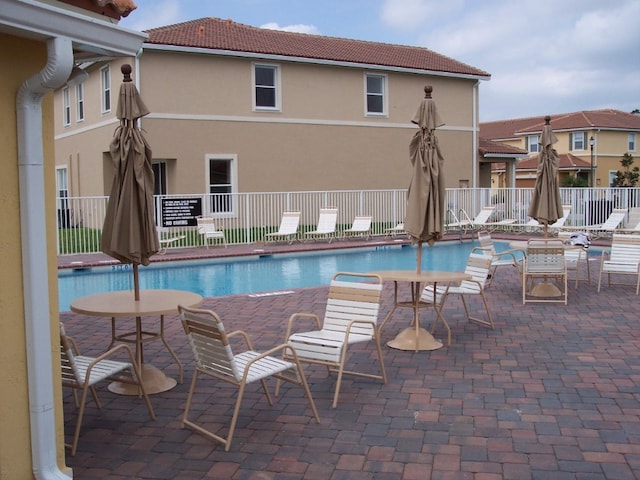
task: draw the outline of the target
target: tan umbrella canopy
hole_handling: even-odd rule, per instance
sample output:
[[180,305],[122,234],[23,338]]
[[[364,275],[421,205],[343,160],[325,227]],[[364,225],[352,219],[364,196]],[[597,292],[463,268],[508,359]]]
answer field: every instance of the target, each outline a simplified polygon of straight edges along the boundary
[[138,264],[149,265],[150,256],[159,251],[160,247],[154,217],[153,193],[154,189],[154,176],[151,164],[152,153],[149,146],[137,125],[137,120],[150,113],[131,80],[131,65],[123,65],[121,69],[124,77],[120,90],[117,112],[120,123],[110,144],[110,151],[115,171],[114,177],[103,226],[101,251],[122,262],[133,264],[135,300],[139,300]]
[[540,142],[542,149],[538,157],[538,162],[536,182],[528,212],[529,216],[537,220],[544,228],[545,238],[548,233],[548,225],[555,223],[563,214],[562,204],[558,181],[559,158],[557,152],[552,145],[558,141],[552,130],[550,123],[550,116],[546,116]]
[[425,94],[412,121],[420,127],[411,140],[410,145],[410,156],[413,172],[408,192],[405,222],[405,230],[414,243],[418,242],[418,251],[417,272],[421,271],[422,242],[426,242],[430,245],[443,237],[444,223],[445,185],[443,171],[443,164],[444,160],[438,145],[438,140],[435,134],[435,129],[444,124],[438,115],[435,102],[432,98],[432,87],[428,85],[424,88]]

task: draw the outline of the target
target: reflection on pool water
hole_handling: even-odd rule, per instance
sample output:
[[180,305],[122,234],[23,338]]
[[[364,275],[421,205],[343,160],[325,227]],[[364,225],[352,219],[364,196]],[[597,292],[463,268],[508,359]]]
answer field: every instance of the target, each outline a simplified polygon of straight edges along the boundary
[[[306,287],[327,285],[337,271],[366,272],[377,270],[411,270],[416,268],[417,248],[409,245],[399,246],[395,245],[308,253],[282,254],[266,256],[236,257],[232,259],[210,259],[195,261],[158,262],[139,269],[141,289],[175,289],[192,291],[207,297],[278,291]],[[68,311],[72,300],[83,296],[111,291],[134,289],[131,265],[116,265],[78,270],[60,270],[59,275],[59,302],[61,311]],[[479,245],[475,242],[441,242],[431,247],[423,246],[422,270],[464,271],[467,258],[472,248]],[[507,243],[496,242],[496,249],[501,250],[509,248]]]

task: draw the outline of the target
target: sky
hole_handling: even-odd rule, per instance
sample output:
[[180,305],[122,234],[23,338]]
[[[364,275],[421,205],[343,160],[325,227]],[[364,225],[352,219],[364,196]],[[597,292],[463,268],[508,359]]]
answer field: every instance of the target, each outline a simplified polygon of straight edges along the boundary
[[206,17],[218,17],[253,26],[328,36],[423,47],[488,72],[492,79],[480,83],[480,120],[484,122],[609,108],[630,112],[640,107],[640,0],[322,0],[134,0],[138,8],[120,22],[120,26],[135,30],[143,30]]

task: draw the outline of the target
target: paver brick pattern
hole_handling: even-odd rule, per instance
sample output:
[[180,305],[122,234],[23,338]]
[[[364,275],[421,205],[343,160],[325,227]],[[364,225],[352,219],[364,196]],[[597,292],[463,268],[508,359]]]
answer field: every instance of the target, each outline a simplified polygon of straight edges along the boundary
[[[345,377],[337,408],[331,409],[335,378],[318,366],[304,366],[322,423],[314,421],[301,389],[284,385],[271,407],[257,385],[252,385],[245,394],[231,451],[191,430],[179,426],[193,370],[193,360],[177,315],[166,316],[166,337],[185,366],[185,381],[171,390],[150,396],[158,418],[152,422],[140,398],[113,395],[104,384],[98,389],[103,409],[87,406],[77,455],[67,458],[76,479],[110,479],[339,480],[343,479],[410,480],[547,480],[627,480],[640,479],[640,298],[627,286],[604,286],[598,294],[595,282],[570,287],[568,304],[522,304],[519,279],[515,269],[503,269],[486,292],[496,325],[494,330],[466,322],[460,299],[451,297],[443,312],[453,331],[453,345],[429,352],[406,352],[383,346],[388,378],[386,385],[374,380]],[[299,310],[323,315],[328,288],[297,289],[292,294],[257,297],[243,295],[205,299],[204,307],[218,312],[228,330],[243,329],[250,335],[258,351],[283,343],[287,318]],[[232,412],[235,389],[212,379],[201,379],[191,412],[210,428],[226,430]],[[85,354],[99,354],[109,343],[110,321],[66,312],[60,317]],[[145,344],[145,359],[175,378],[178,369],[159,341]],[[399,308],[381,334],[385,343],[411,323],[412,311]],[[348,361],[377,368],[372,346],[356,345]],[[72,430],[77,414],[69,391],[63,395],[67,436]],[[386,285],[380,320],[389,312],[392,302],[392,285]],[[423,326],[430,327],[433,311],[421,311]],[[131,329],[128,320],[117,320],[119,330]],[[153,329],[155,318],[143,319],[148,329]],[[591,270],[597,273],[598,257],[594,257]],[[435,337],[444,338],[443,329]]]

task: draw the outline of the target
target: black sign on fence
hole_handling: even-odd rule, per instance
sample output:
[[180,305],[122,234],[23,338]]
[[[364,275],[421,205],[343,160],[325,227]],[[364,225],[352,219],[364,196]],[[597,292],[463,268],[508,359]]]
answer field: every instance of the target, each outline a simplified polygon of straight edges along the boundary
[[197,226],[197,217],[202,215],[202,198],[162,198],[162,227],[172,227]]

